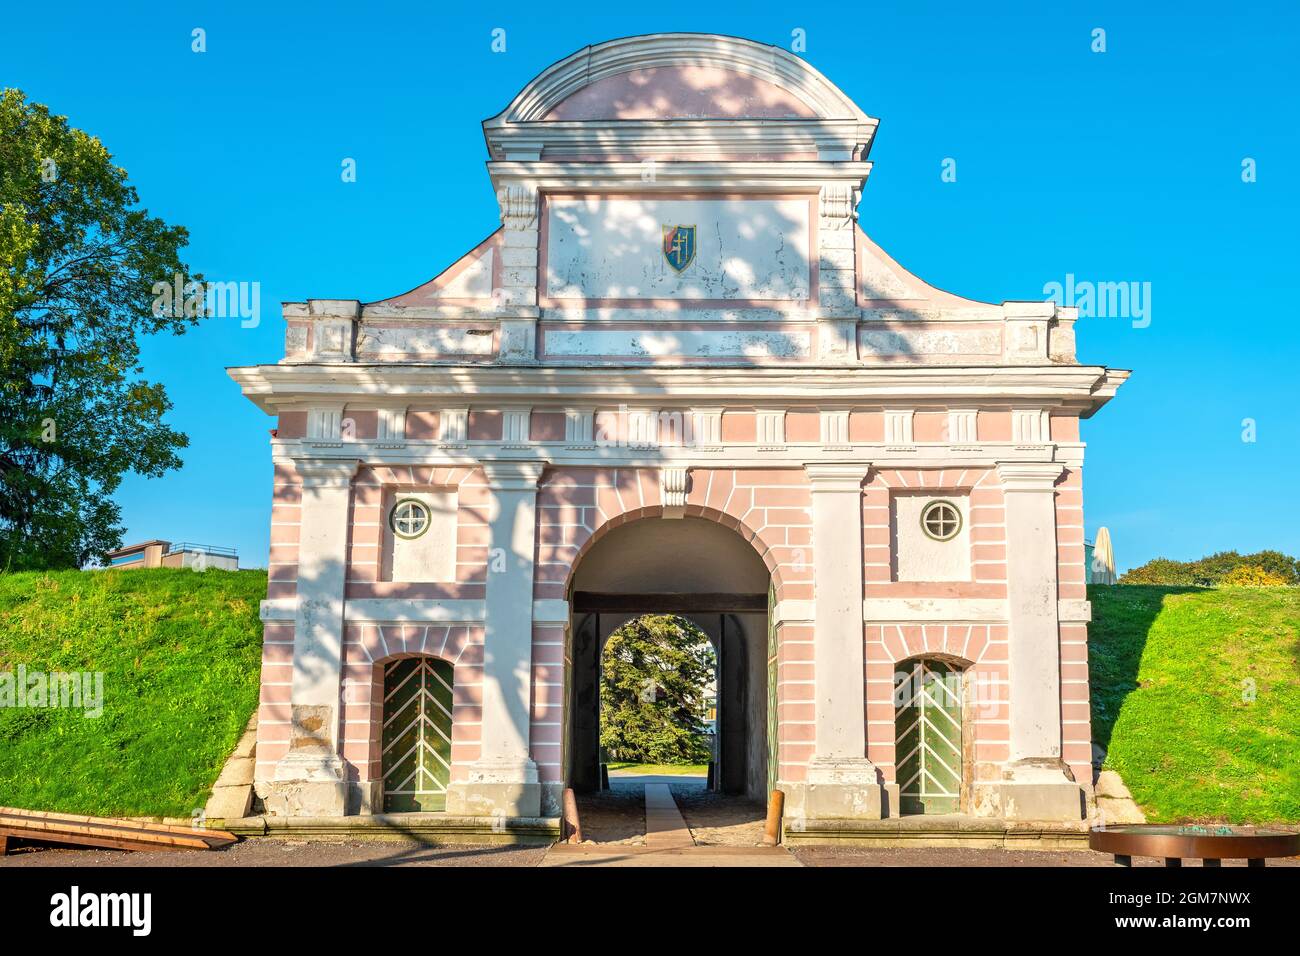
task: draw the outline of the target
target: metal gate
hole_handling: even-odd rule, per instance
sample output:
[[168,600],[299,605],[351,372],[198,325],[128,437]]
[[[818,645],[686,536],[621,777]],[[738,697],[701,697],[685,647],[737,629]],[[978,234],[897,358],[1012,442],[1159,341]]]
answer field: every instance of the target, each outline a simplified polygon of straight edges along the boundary
[[385,667],[382,741],[383,751],[384,808],[386,812],[445,811],[451,760],[453,666],[448,662],[426,657],[399,659]]
[[896,777],[900,786],[900,810],[904,813],[951,813],[959,811],[962,780],[962,702],[961,670],[943,662],[922,660],[902,665],[899,671],[905,675],[896,691]]

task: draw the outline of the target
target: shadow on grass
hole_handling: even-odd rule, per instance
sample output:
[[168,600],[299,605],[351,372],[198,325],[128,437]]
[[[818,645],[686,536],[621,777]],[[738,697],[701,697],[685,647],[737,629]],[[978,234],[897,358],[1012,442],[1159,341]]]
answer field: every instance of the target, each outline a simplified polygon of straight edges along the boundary
[[1088,595],[1093,607],[1093,621],[1089,628],[1089,675],[1093,742],[1109,750],[1111,735],[1125,698],[1138,687],[1138,672],[1151,627],[1161,612],[1166,596],[1205,591],[1201,588],[1142,585],[1089,585]]

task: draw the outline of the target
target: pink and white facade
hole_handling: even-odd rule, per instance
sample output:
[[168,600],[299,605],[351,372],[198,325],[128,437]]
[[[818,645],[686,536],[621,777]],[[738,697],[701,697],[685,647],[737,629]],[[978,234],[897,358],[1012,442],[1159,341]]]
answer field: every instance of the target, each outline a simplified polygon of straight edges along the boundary
[[[856,211],[877,124],[811,66],[783,50],[735,38],[665,33],[592,45],[544,71],[484,127],[502,226],[448,268],[415,290],[375,303],[323,298],[285,304],[286,356],[277,364],[231,369],[246,395],[278,420],[256,788],[270,814],[321,816],[382,813],[386,804],[385,668],[415,656],[446,662],[451,701],[444,812],[461,817],[554,818],[565,785],[584,786],[595,760],[586,674],[617,614],[585,611],[576,595],[750,594],[705,622],[737,647],[731,756],[733,788],[759,797],[771,783],[786,791],[790,821],[873,819],[898,814],[902,737],[895,676],[913,661],[938,661],[960,679],[957,811],[1006,820],[1081,820],[1091,796],[1081,423],[1109,399],[1128,374],[1075,361],[1075,310],[1041,302],[980,303],[938,290],[905,270],[867,237]],[[666,229],[690,238],[670,257]],[[753,608],[752,595],[771,590],[769,611]]]

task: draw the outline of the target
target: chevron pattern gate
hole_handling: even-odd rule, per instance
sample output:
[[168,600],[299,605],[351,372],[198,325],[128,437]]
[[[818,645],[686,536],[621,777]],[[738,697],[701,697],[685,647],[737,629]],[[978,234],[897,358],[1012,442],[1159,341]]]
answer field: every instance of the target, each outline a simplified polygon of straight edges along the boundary
[[448,662],[426,657],[399,659],[385,667],[382,741],[383,753],[384,807],[386,812],[445,811],[451,760],[453,666]]
[[959,811],[962,780],[962,690],[960,669],[938,661],[914,661],[901,666],[902,682],[896,693],[896,778],[900,786],[900,811],[906,814],[929,813],[954,813]]

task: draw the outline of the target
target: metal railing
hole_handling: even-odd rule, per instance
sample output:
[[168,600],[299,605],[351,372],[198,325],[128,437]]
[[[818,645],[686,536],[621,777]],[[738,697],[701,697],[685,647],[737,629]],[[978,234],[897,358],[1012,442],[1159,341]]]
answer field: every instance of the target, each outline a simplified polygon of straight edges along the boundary
[[200,544],[189,542],[178,542],[170,544],[167,555],[185,552],[197,552],[215,556],[238,557],[236,548]]

